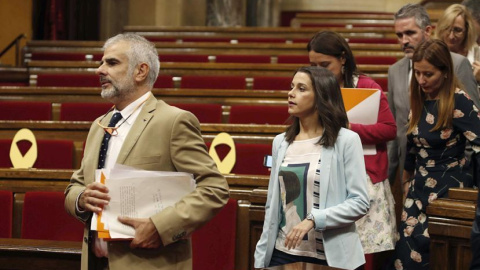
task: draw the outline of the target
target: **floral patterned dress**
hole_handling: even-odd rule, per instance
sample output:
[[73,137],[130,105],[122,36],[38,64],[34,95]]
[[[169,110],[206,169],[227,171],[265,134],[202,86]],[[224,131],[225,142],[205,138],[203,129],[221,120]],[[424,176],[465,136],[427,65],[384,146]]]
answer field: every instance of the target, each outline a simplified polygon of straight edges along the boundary
[[429,253],[430,239],[428,231],[428,217],[426,213],[426,208],[430,203],[438,198],[446,197],[450,187],[461,187],[471,184],[472,175],[463,167],[466,161],[464,152],[466,140],[470,141],[475,152],[480,152],[480,115],[478,110],[465,92],[457,89],[455,95],[455,102],[452,123],[452,128],[446,128],[442,130],[430,131],[436,125],[438,113],[436,100],[426,100],[417,128],[412,133],[408,135],[407,154],[405,166],[406,171],[415,171],[413,180],[411,181],[402,214],[399,229],[400,239],[397,243],[395,250],[394,269],[429,269]]

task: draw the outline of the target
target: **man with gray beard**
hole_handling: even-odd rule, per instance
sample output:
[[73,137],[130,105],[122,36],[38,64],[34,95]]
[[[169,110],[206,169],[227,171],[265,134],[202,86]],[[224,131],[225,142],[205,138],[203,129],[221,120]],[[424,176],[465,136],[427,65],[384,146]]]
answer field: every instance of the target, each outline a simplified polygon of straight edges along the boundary
[[[96,72],[100,77],[102,89],[101,96],[115,105],[106,114],[96,120],[91,127],[86,142],[81,168],[74,173],[66,190],[65,207],[68,213],[85,223],[81,265],[81,270],[104,269],[192,269],[191,243],[188,237],[192,232],[206,223],[224,206],[229,197],[228,185],[224,178],[218,171],[214,162],[208,154],[200,132],[200,124],[193,114],[168,105],[164,102],[155,98],[151,92],[158,75],[160,64],[155,46],[144,38],[134,34],[121,34],[107,40],[104,46],[104,54],[100,66]],[[196,189],[175,204],[148,218],[119,217],[119,221],[135,229],[135,236],[133,240],[103,242],[90,228],[92,213],[100,213],[102,209],[110,200],[108,190],[105,185],[94,181],[95,169],[111,168],[117,163],[145,170],[181,172],[192,174],[196,182]]]

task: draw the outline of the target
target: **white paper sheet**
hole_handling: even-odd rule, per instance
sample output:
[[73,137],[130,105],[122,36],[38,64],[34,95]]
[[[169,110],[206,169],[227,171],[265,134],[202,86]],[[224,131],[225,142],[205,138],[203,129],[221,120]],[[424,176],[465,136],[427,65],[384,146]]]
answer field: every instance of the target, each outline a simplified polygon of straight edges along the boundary
[[132,227],[124,225],[117,220],[118,216],[125,216],[137,218],[148,218],[168,207],[173,205],[186,195],[195,190],[195,182],[191,174],[180,172],[164,172],[140,170],[122,165],[117,164],[109,171],[109,176],[106,180],[106,185],[109,190],[109,194],[111,198],[109,205],[103,211],[102,217],[104,218],[109,230],[111,238],[133,238],[135,233]]
[[[354,107],[347,111],[347,115],[350,123],[354,123],[367,125],[371,125],[377,123],[378,119],[378,113],[380,102],[380,90],[377,90],[375,93],[366,98],[361,102]],[[362,145],[363,149],[364,155],[376,155],[376,145]],[[355,90],[361,91],[366,89],[356,88]],[[372,90],[371,88],[367,90]]]

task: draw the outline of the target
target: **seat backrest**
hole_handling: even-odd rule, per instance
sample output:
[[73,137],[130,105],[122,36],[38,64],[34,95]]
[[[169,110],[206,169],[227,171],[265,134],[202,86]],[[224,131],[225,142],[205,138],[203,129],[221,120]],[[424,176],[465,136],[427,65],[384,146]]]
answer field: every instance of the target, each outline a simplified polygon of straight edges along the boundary
[[190,75],[186,75],[181,77],[181,88],[186,88],[209,89],[246,89],[246,81],[244,76],[204,76]]
[[253,84],[252,89],[257,90],[290,90],[291,83],[292,81],[292,77],[283,77],[261,76],[255,76],[257,77],[253,77]]
[[19,120],[17,121],[26,120],[37,120],[41,121],[43,120],[48,121],[52,119],[52,106],[50,102],[30,101],[0,101],[0,106],[2,112],[0,115],[0,120]]
[[12,191],[0,190],[0,238],[11,238],[12,236],[13,213],[13,195]]
[[173,80],[173,76],[169,75],[159,75],[156,80],[153,87],[156,88],[173,88],[174,86]]
[[196,116],[200,123],[222,123],[222,105],[218,104],[211,104],[191,103],[192,104],[179,103],[171,104],[171,105],[190,112]]
[[216,216],[201,228],[195,231],[192,235],[192,250],[193,270],[208,270],[212,269],[233,270],[235,266],[235,247],[236,227],[237,205],[237,201],[233,199],[229,199],[228,203],[225,206]]
[[231,173],[236,174],[259,175],[270,175],[269,169],[263,166],[263,162],[265,155],[271,155],[272,146],[269,144],[247,144],[235,143],[236,157],[236,161],[234,166],[231,171]]
[[206,63],[209,62],[208,55],[204,55],[184,54],[160,54],[159,57],[161,63],[164,62],[202,62]]
[[101,85],[100,80],[98,75],[92,73],[90,74],[77,74],[59,73],[55,74],[54,73],[50,74],[37,74],[37,79],[36,86],[47,87],[100,87]]
[[392,56],[393,57],[387,56],[356,56],[355,59],[357,64],[376,65],[391,65],[397,62],[397,58]]
[[85,103],[81,102],[77,103],[71,102],[73,103],[62,103],[60,107],[60,121],[92,121],[104,114],[112,107],[112,103]]
[[[37,140],[37,159],[32,168],[47,169],[73,169],[74,145],[73,140]],[[10,151],[12,140],[0,139],[0,167],[7,168],[13,167],[10,158]],[[32,143],[22,140],[17,142],[16,146],[23,155],[30,149]]]
[[279,55],[277,59],[277,62],[280,64],[296,64],[309,65],[310,63],[309,57],[308,56],[306,52],[305,55]]
[[375,82],[377,82],[385,93],[388,92],[388,78],[374,78]]
[[58,240],[56,241],[82,241],[84,225],[66,212],[64,208],[64,196],[63,192],[52,192],[34,191],[32,192],[26,192],[24,200],[22,222],[21,237],[25,239]]
[[217,55],[216,58],[215,62],[220,63],[271,63],[271,59],[269,55]]
[[230,114],[229,123],[242,124],[272,124],[281,125],[285,124],[289,116],[288,111],[288,107],[279,105],[272,106],[264,105],[232,105],[230,110]]

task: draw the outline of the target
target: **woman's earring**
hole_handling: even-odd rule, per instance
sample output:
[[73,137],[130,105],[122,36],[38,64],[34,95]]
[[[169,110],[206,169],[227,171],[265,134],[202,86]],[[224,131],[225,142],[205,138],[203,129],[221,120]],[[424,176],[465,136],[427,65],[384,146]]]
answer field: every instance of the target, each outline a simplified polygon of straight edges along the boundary
[[344,65],[343,66],[342,64],[341,71],[342,76],[345,72],[345,69]]
[[447,79],[448,78],[446,73],[445,75],[444,73],[444,78]]

